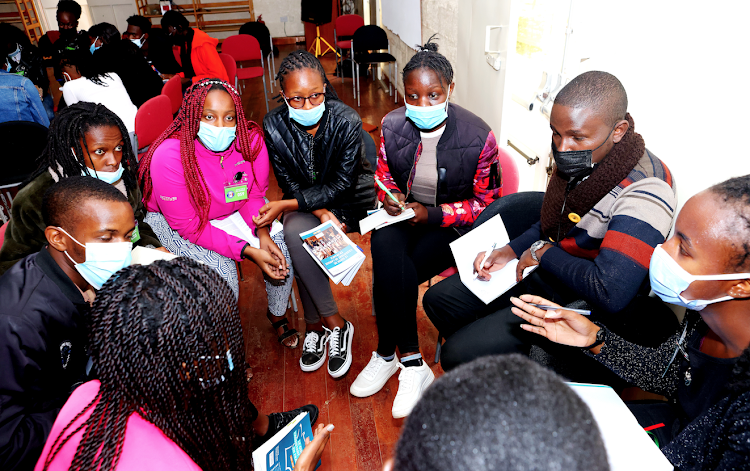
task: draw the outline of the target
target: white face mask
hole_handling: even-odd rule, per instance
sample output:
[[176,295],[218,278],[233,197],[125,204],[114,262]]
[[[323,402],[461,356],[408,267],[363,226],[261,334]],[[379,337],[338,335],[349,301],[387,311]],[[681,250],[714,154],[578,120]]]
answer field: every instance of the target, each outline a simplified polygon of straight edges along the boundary
[[143,44],[144,40],[144,36],[139,37],[141,38],[135,39],[131,39],[129,40],[139,48],[141,48]]
[[695,311],[700,311],[710,304],[736,299],[731,296],[726,296],[711,300],[688,300],[681,295],[694,281],[703,280],[713,281],[750,279],[750,273],[741,273],[706,275],[692,275],[681,267],[659,244],[653,252],[649,268],[649,275],[652,289],[664,302],[682,306]]

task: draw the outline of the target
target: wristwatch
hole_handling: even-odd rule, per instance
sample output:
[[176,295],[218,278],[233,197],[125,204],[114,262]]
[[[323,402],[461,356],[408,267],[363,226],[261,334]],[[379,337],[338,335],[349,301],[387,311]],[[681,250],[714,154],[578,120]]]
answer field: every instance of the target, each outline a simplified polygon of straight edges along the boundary
[[584,349],[591,349],[603,344],[605,342],[606,338],[606,331],[604,327],[598,324],[597,324],[599,327],[599,331],[597,331],[596,336],[596,341],[592,344],[588,346],[582,347]]
[[536,254],[536,252],[540,249],[545,245],[550,244],[550,242],[543,240],[538,240],[531,245],[530,249],[530,253],[532,258],[536,263],[540,263],[540,261]]

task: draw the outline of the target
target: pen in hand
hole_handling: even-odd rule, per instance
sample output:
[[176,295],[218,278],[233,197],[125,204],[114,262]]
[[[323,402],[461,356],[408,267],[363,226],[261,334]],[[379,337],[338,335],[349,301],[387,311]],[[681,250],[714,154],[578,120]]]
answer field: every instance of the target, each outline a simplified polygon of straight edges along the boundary
[[395,197],[391,192],[380,180],[376,175],[374,179],[377,184],[392,200],[398,204],[402,211],[403,209],[404,211],[405,207],[404,204]]
[[[497,243],[493,243],[489,250],[485,252],[485,254],[480,265],[480,270],[484,268],[484,264],[485,264],[492,253],[495,250]],[[474,279],[478,279],[479,275],[479,271],[477,271],[477,272]]]
[[576,309],[561,307],[531,303],[526,303],[529,305],[547,311],[565,310],[587,316],[591,314],[591,311],[589,310]]

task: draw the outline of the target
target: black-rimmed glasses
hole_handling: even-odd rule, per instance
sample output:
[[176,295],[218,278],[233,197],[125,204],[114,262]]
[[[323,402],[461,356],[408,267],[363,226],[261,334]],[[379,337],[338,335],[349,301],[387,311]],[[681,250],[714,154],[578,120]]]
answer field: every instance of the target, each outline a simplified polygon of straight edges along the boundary
[[320,105],[324,101],[325,95],[325,91],[320,93],[315,93],[307,97],[297,96],[291,97],[287,97],[284,95],[285,98],[291,107],[296,109],[300,109],[304,107],[306,101],[309,100],[311,105],[316,106]]

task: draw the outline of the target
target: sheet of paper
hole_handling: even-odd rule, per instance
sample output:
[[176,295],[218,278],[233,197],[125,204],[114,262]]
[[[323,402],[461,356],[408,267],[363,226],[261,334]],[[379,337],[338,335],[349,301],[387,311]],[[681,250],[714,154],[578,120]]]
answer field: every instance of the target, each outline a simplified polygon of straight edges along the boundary
[[[231,235],[246,241],[254,248],[260,248],[259,239],[254,235],[252,230],[237,211],[231,215],[221,220],[210,220],[211,225]],[[283,230],[283,225],[278,221],[274,220],[269,232],[271,236]]]
[[392,216],[387,213],[385,209],[381,209],[372,213],[367,217],[361,220],[360,221],[360,234],[364,234],[374,229],[378,229],[402,221],[415,217],[415,212],[410,208],[396,216]]
[[639,470],[660,471],[670,471],[674,468],[639,424],[626,405],[611,387],[601,385],[578,383],[567,383],[583,400],[590,408],[601,432],[608,455],[611,471]]
[[[501,270],[492,273],[490,280],[486,281],[477,279],[473,270],[474,261],[479,253],[488,251],[494,242],[496,249],[503,247],[510,241],[507,232],[501,217],[497,215],[486,222],[450,244],[460,278],[464,285],[487,305],[516,284],[516,268],[518,263],[517,259],[512,260]],[[524,271],[525,277],[536,267],[531,267]]]
[[131,251],[132,258],[131,265],[147,265],[152,263],[157,260],[171,260],[178,257],[175,255],[170,253],[166,253],[155,249],[138,246]]

